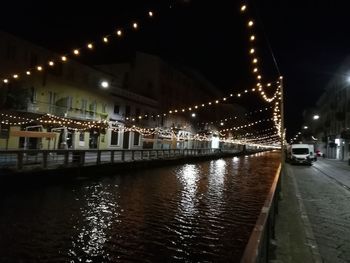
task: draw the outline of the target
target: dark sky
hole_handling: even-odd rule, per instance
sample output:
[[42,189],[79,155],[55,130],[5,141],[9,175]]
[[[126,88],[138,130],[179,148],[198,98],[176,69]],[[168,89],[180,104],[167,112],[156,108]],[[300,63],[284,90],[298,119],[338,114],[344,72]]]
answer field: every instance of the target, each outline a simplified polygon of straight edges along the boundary
[[[240,15],[239,8],[243,1],[224,0],[198,1],[137,1],[133,0],[123,1],[100,0],[95,2],[79,1],[47,1],[34,4],[27,1],[14,1],[2,4],[0,19],[0,29],[8,32],[58,52],[65,52],[84,45],[90,40],[100,39],[104,34],[112,32],[120,26],[126,25],[134,18],[138,18],[141,27],[138,33],[129,32],[122,41],[115,41],[107,48],[96,49],[96,53],[82,57],[85,63],[107,63],[122,59],[124,55],[134,50],[156,54],[175,63],[199,69],[209,80],[226,93],[243,90],[252,87],[256,83],[250,74],[248,35],[246,28],[246,19]],[[341,62],[350,53],[349,5],[343,0],[319,1],[297,0],[256,0],[247,2],[251,8],[249,13],[256,21],[257,48],[263,62],[262,71],[266,81],[274,81],[278,76],[270,51],[269,44],[272,49],[285,80],[286,126],[289,137],[299,130],[302,124],[302,113],[305,108],[313,106],[324,89],[326,84],[334,75]],[[144,16],[150,7],[155,11],[156,17],[151,21]],[[256,96],[256,102],[246,106],[252,109],[262,107],[261,99]]]

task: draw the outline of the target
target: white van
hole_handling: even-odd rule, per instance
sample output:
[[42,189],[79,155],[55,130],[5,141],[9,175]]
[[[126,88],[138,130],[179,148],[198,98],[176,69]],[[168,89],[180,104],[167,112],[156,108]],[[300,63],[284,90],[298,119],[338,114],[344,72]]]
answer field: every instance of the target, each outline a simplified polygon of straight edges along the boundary
[[[314,160],[314,152],[312,149],[312,153],[310,150],[310,145],[306,144],[294,144],[290,145],[288,153],[288,158],[291,163],[298,164],[307,164],[312,165],[312,163]],[[310,152],[312,155],[313,156],[310,156]]]

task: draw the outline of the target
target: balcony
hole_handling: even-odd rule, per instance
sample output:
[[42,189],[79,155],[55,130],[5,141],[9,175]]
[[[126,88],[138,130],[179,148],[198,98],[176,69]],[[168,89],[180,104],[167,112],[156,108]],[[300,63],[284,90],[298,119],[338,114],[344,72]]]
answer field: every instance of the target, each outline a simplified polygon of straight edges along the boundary
[[72,108],[65,106],[59,106],[43,102],[36,101],[35,103],[29,102],[27,105],[27,112],[42,114],[47,114],[47,113],[60,117],[77,119],[86,120],[103,120],[107,119],[108,115],[108,113],[101,113],[92,111],[77,109],[79,108]]

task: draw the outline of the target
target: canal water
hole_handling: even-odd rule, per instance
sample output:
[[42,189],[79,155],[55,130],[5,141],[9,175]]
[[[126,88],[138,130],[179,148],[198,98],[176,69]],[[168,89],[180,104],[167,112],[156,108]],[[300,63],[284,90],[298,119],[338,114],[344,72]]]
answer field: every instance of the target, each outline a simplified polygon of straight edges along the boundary
[[99,177],[92,179],[80,177],[64,182],[46,183],[34,183],[26,185],[14,184],[1,187],[0,199],[0,262],[239,262],[243,251],[272,182],[281,157],[277,151],[252,155],[220,159],[203,162],[157,168],[151,168],[120,173],[116,170],[115,175]]

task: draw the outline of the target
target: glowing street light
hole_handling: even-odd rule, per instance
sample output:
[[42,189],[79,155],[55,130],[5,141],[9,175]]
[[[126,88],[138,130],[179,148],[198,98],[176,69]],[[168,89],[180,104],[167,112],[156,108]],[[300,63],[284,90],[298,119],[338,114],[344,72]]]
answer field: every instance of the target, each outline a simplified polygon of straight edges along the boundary
[[107,81],[102,81],[101,83],[101,87],[104,88],[108,88],[109,86],[109,82]]

